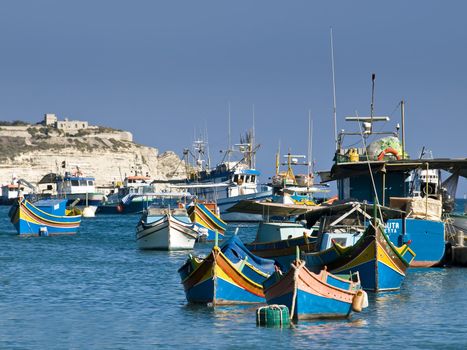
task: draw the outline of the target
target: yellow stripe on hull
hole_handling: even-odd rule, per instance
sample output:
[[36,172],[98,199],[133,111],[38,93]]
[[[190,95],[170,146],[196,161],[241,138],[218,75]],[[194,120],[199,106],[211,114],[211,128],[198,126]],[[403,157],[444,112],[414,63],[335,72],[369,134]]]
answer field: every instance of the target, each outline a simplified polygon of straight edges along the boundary
[[370,244],[367,248],[354,259],[352,261],[338,269],[334,270],[333,273],[338,273],[341,271],[347,270],[371,261],[374,261],[376,255],[375,248],[374,244]]
[[392,259],[385,250],[379,243],[377,246],[378,257],[378,261],[400,274],[404,276],[405,275],[403,271],[402,271],[395,265],[393,259],[394,261],[395,255]]

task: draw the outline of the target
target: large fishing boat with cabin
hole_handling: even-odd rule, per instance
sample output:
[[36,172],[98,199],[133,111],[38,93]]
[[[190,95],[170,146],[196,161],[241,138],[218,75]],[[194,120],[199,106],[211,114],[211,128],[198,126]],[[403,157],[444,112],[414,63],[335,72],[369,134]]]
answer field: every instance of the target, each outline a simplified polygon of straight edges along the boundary
[[[72,171],[65,171],[64,174],[50,173],[44,176],[38,183],[38,185],[47,186],[47,192],[53,197],[67,200],[67,206],[72,206],[78,208],[82,211],[84,216],[94,216],[99,205],[103,202],[104,194],[96,191],[95,184],[95,178],[92,176],[85,176],[79,166],[75,165]],[[67,167],[66,162],[62,162],[62,167]]]
[[[255,155],[259,146],[254,146],[254,136],[252,132],[248,132],[235,147],[224,152],[224,157],[220,163],[214,168],[210,168],[210,161],[209,152],[207,148],[207,143],[201,140],[195,141],[193,148],[194,153],[186,149],[184,153],[187,169],[190,169],[187,178],[187,183],[184,185],[175,185],[175,187],[182,187],[187,188],[200,199],[217,203],[220,211],[221,218],[225,221],[261,221],[262,219],[260,215],[231,212],[226,211],[231,207],[238,202],[242,200],[259,200],[270,198],[272,194],[272,190],[268,187],[259,185],[258,180],[260,173],[255,167]],[[194,165],[190,167],[189,162],[190,155],[194,158]],[[239,155],[241,159],[234,159],[234,155]]]
[[[441,182],[430,177],[435,173],[439,175],[440,169],[450,172],[454,178],[467,177],[467,159],[422,159],[410,159],[406,150],[404,101],[400,103],[401,115],[401,126],[397,124],[395,131],[375,131],[375,123],[389,122],[389,116],[375,116],[372,102],[370,117],[352,116],[345,120],[359,123],[359,132],[335,132],[336,151],[334,157],[334,165],[329,172],[319,172],[323,182],[336,181],[339,199],[344,200],[348,199],[372,203],[376,197],[377,203],[405,211],[407,215],[398,219],[391,219],[386,222],[386,230],[392,242],[398,246],[410,242],[413,250],[417,255],[410,265],[420,267],[428,267],[442,264],[446,245],[445,228],[442,213],[448,211],[455,196],[455,188],[448,194]],[[421,179],[417,188],[414,179],[418,173]],[[360,143],[360,147],[355,147],[356,143]],[[352,146],[344,146],[348,142]],[[451,177],[450,182],[456,182]]]

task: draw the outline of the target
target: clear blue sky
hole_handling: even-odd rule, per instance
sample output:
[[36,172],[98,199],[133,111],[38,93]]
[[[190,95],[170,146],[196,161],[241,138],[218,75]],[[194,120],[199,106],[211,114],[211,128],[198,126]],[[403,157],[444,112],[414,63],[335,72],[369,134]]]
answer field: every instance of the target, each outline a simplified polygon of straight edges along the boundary
[[[265,179],[274,172],[274,154],[280,139],[283,149],[305,154],[307,146],[307,115],[310,108],[314,122],[313,148],[318,170],[325,170],[331,166],[333,153],[332,98],[329,28],[334,30],[338,120],[339,128],[350,128],[343,120],[346,115],[370,113],[371,73],[376,73],[375,112],[394,117],[386,129],[391,129],[399,119],[397,105],[402,98],[406,100],[407,146],[410,155],[417,155],[424,145],[437,157],[466,157],[467,69],[467,2],[463,1],[245,1],[47,1],[38,1],[4,1],[0,6],[0,119],[39,121],[46,112],[131,131],[136,142],[179,153],[193,142],[194,129],[208,129],[212,158],[219,159],[218,150],[227,147],[227,102],[231,103],[233,140],[252,125],[252,105],[255,104],[257,140],[261,143],[257,164]],[[465,179],[458,191],[459,197],[467,192]]]

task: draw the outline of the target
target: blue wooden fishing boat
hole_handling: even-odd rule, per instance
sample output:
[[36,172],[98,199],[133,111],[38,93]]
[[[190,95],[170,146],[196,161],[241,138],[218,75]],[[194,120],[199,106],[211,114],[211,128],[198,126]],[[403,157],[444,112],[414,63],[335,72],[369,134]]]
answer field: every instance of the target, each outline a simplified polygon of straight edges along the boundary
[[233,236],[220,247],[215,245],[210,254],[204,258],[190,256],[182,267],[178,270],[183,284],[187,300],[190,302],[216,305],[242,303],[258,303],[265,302],[262,282],[275,271],[274,261],[257,257],[247,250],[241,241],[237,236]]
[[330,274],[327,270],[323,269],[319,274],[315,274],[307,269],[304,261],[298,260],[291,264],[291,267],[287,273],[283,274],[279,271],[276,272],[263,282],[265,297],[268,304],[277,304],[287,306],[290,311],[290,319],[305,319],[328,318],[344,318],[349,316],[352,311],[360,312],[363,308],[367,306],[367,299],[364,291],[362,291],[359,281],[358,274],[352,274],[347,278],[343,278]]
[[9,216],[12,223],[15,227],[19,235],[37,236],[41,235],[45,236],[50,235],[69,235],[76,234],[81,222],[81,213],[76,210],[70,211],[66,209],[67,200],[57,199],[45,199],[37,201],[34,204],[23,198],[12,206],[9,212]]
[[[414,252],[405,243],[400,247],[395,246],[384,231],[384,226],[378,218],[370,222],[371,217],[361,209],[361,203],[348,203],[331,206],[314,213],[314,217],[321,217],[321,231],[318,238],[318,252],[303,254],[308,268],[314,272],[319,272],[326,266],[331,273],[338,274],[349,274],[353,272],[359,272],[362,287],[367,290],[376,291],[386,291],[399,289],[405,277],[406,270],[415,256]],[[367,221],[358,226],[354,223],[355,218],[350,222],[346,222],[352,213],[360,213]],[[338,214],[338,218],[325,215],[326,213]],[[309,220],[313,214],[307,214]],[[325,223],[332,222],[329,226]]]

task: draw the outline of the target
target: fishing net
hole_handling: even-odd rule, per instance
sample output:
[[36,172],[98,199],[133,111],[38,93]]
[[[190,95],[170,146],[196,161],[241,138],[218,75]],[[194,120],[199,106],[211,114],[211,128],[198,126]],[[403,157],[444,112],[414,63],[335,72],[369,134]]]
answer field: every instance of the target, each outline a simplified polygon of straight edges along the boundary
[[[368,145],[367,150],[370,160],[377,160],[380,155],[383,151],[391,149],[395,151],[401,158],[402,156],[402,149],[401,144],[398,138],[393,136],[388,136],[372,142]],[[398,157],[392,153],[388,152],[384,157],[384,159],[395,159]]]

